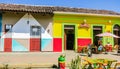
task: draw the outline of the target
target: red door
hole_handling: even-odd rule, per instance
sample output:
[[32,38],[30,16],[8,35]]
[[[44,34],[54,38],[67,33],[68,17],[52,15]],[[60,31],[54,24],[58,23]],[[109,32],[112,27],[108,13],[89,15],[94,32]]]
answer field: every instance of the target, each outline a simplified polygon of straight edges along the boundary
[[30,43],[30,51],[33,51],[31,52],[36,51],[40,51],[40,47],[41,43],[40,45],[41,41],[40,42],[41,35],[41,31],[40,26],[31,26],[30,29],[30,36],[31,34]]
[[30,51],[34,52],[35,51],[40,51],[40,38],[30,38]]

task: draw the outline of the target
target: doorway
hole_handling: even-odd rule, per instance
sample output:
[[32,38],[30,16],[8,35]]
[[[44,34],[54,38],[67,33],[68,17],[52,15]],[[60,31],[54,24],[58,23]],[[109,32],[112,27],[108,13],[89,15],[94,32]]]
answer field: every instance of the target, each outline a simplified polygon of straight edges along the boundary
[[30,51],[40,51],[41,49],[40,45],[41,47],[41,27],[39,26],[31,26],[30,29],[30,37],[31,35],[30,40]]
[[[116,24],[117,25],[114,25],[113,29],[113,33],[118,36],[120,36],[120,26]],[[116,38],[114,38],[114,44],[115,44],[119,45],[120,41],[120,39]]]
[[75,42],[75,26],[73,25],[64,25],[64,49],[67,50],[74,50]]
[[102,33],[102,26],[93,26],[93,42],[95,46],[99,46],[98,40],[102,40],[102,37],[95,36],[98,34]]

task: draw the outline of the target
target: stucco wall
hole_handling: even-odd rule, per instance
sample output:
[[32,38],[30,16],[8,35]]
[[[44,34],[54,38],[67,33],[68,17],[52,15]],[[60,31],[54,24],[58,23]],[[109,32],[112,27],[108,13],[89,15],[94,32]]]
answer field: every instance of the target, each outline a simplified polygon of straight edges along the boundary
[[4,31],[5,24],[11,24],[15,25],[20,18],[24,15],[26,14],[24,13],[16,13],[10,12],[6,12],[2,14],[2,31]]
[[42,51],[53,51],[53,28],[52,30],[53,22],[53,17],[49,15],[45,15],[38,13],[40,14],[34,14],[36,13],[32,14],[35,19],[39,22],[42,27],[42,31],[40,32],[42,32],[41,37],[41,47],[42,45],[41,50]]
[[[38,38],[42,37],[41,38],[41,42],[40,40],[41,46],[40,44],[41,48],[41,51],[53,51],[53,47],[52,34],[52,16],[47,15],[43,16],[42,14],[36,13],[30,13],[32,14],[24,13],[19,13],[9,12],[5,12],[2,17],[2,39],[7,38],[12,38],[12,51],[29,51],[30,49],[29,50],[30,46],[30,38],[34,38],[35,37],[31,37],[30,34],[30,26],[35,25],[41,26],[41,36],[39,37]],[[11,24],[13,25],[12,29],[12,33],[10,32],[4,33],[4,30],[5,24]],[[2,40],[1,42],[3,50],[2,48],[1,50],[3,51],[4,49],[4,43],[7,43],[3,41],[5,40]],[[17,50],[20,48],[21,48],[21,50]],[[30,21],[29,22],[29,23],[26,22]],[[24,46],[24,50],[23,48]]]

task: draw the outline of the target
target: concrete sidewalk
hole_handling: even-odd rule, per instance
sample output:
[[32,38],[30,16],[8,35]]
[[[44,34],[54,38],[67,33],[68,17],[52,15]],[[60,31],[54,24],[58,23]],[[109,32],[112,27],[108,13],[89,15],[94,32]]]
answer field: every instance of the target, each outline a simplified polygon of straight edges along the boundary
[[53,64],[58,65],[58,58],[61,54],[66,55],[66,64],[69,64],[73,58],[77,55],[79,55],[79,53],[75,53],[74,51],[67,51],[63,53],[55,52],[17,52],[7,53],[9,52],[5,53],[1,52],[0,55],[0,64],[3,65],[8,64],[10,66],[14,66],[12,65],[19,66],[25,66],[23,67],[32,65],[37,67],[39,67],[37,66],[44,67],[49,67],[53,65]]
[[[20,52],[10,53],[2,53],[1,51],[0,56],[0,64],[5,65],[3,64],[7,64],[11,65],[11,66],[16,64],[17,66],[17,64],[22,65],[31,66],[29,65],[33,65],[36,66],[34,65],[38,66],[36,65],[43,67],[41,66],[46,67],[44,66],[49,67],[53,65],[53,64],[57,65],[58,63],[58,57],[62,54],[66,55],[66,64],[70,64],[71,60],[73,59],[78,55],[80,55],[80,53],[76,53],[73,51],[66,51],[63,53],[56,52],[58,53],[52,52],[24,52],[20,53],[22,52],[18,53]],[[112,55],[117,53],[113,52],[110,52],[112,53],[104,54],[93,54],[91,58],[103,58],[116,59],[119,63],[120,61],[120,56],[114,55]]]
[[58,62],[58,57],[62,54],[66,55],[66,62],[70,62],[72,58],[73,58],[77,55],[79,54],[77,53],[76,53],[73,51],[68,51],[64,53],[62,53],[56,52],[58,53],[52,52],[24,52],[20,53],[22,52],[18,53],[20,52],[10,53],[0,53],[0,59],[1,57],[0,62],[1,63],[24,63],[22,62],[27,63],[36,63],[49,64],[54,63],[52,64],[57,64]]

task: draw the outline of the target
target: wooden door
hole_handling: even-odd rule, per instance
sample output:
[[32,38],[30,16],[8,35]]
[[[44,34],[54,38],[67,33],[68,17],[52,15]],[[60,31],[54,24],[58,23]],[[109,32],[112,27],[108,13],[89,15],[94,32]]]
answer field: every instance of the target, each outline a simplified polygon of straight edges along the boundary
[[30,41],[30,51],[33,51],[31,52],[36,51],[40,51],[41,49],[40,45],[41,47],[41,31],[40,26],[31,26],[30,36],[31,34]]

